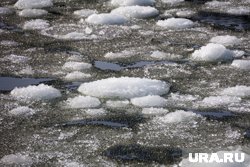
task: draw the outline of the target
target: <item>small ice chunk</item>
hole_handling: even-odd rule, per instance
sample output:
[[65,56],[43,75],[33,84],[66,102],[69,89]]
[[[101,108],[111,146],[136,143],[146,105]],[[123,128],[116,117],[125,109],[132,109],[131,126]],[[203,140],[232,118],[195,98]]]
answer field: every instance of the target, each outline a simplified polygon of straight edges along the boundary
[[141,6],[150,6],[154,5],[155,1],[156,0],[111,0],[111,5],[116,6],[132,6],[136,5]]
[[51,86],[46,85],[42,84],[41,84],[37,86],[31,86],[20,88],[16,88],[12,90],[10,94],[18,99],[23,100],[47,100],[55,98],[61,97],[61,95],[60,91],[56,89]]
[[32,158],[27,155],[22,155],[24,154],[16,153],[18,154],[13,154],[5,155],[0,161],[0,163],[8,165],[24,165],[28,166],[26,165],[30,166],[33,162]]
[[241,6],[239,7],[233,7],[228,9],[227,12],[227,13],[237,15],[249,15],[250,13],[250,7]]
[[135,54],[134,53],[133,51],[123,50],[125,51],[115,53],[111,52],[106,53],[104,56],[104,57],[108,59],[112,59],[127,58],[131,57]]
[[82,81],[86,79],[86,78],[90,78],[92,76],[89,74],[83,73],[79,71],[75,71],[70,73],[69,73],[65,76],[65,80],[70,81]]
[[181,29],[190,28],[194,26],[194,22],[188,19],[182,18],[170,18],[165,20],[160,20],[155,24],[157,25],[164,28],[169,29]]
[[250,97],[250,87],[246,86],[236,85],[238,86],[226,88],[221,92],[221,95],[233,96],[244,97]]
[[18,72],[17,71],[18,74],[27,75],[33,75],[35,73],[31,66],[26,66],[26,67],[22,69]]
[[20,44],[14,41],[4,40],[0,42],[0,45],[5,46],[17,46]]
[[189,18],[195,14],[195,12],[191,10],[183,10],[176,12],[176,15],[179,17],[183,17],[186,18],[184,17]]
[[85,112],[86,114],[92,116],[104,115],[108,112],[102,108],[99,109],[87,109]]
[[76,97],[67,99],[66,104],[71,108],[95,108],[101,105],[101,103],[99,99],[94,97],[86,96],[78,96]]
[[210,1],[205,3],[206,6],[210,8],[211,6],[211,8],[222,7],[226,6],[231,4],[231,2],[225,2],[214,0],[215,1]]
[[69,61],[71,62],[67,62],[63,65],[62,69],[68,71],[80,71],[88,69],[89,69],[93,66],[91,64],[83,62],[75,62]]
[[159,116],[154,118],[153,121],[155,122],[167,124],[170,123],[175,123],[186,122],[194,119],[199,117],[201,116],[192,112],[187,112],[182,110],[178,110],[174,112],[171,112],[168,114],[164,116]]
[[40,30],[48,28],[50,26],[47,20],[39,19],[34,19],[36,20],[26,21],[23,27],[23,29],[28,30]]
[[160,51],[156,50],[158,51],[153,51],[150,56],[150,57],[158,59],[164,59],[173,60],[180,59],[183,57],[180,55],[178,55],[167,53]]
[[235,36],[226,35],[224,36],[217,36],[210,39],[210,42],[213,43],[221,44],[225,46],[231,46],[236,45],[241,43],[241,40],[239,39]]
[[29,59],[30,61],[30,58],[23,56],[11,54],[12,55],[5,56],[4,59],[11,61],[13,63],[26,63]]
[[20,106],[22,107],[18,107],[13,109],[9,111],[9,114],[13,116],[27,116],[35,114],[35,111],[34,110],[30,108],[25,106]]
[[113,14],[115,14],[122,15],[128,18],[132,18],[143,19],[154,17],[158,15],[159,13],[159,12],[156,8],[148,6],[127,6],[123,7],[120,7],[115,9],[110,12]]
[[245,70],[250,70],[250,60],[235,60],[232,62],[232,66],[233,66],[240,69]]
[[233,59],[234,53],[231,51],[227,49],[222,45],[220,44],[216,44],[210,43],[205,46],[201,47],[200,49],[195,51],[192,55],[192,59],[198,61],[216,62],[221,61],[228,61]]
[[162,107],[166,106],[166,99],[157,95],[148,95],[148,96],[133,98],[131,99],[131,103],[136,106],[143,107]]
[[161,0],[162,2],[167,4],[174,5],[178,4],[182,2],[184,2],[184,0]]
[[142,110],[142,114],[147,115],[161,115],[165,114],[169,112],[167,109],[161,108],[155,108],[151,107],[149,108],[143,108]]
[[49,7],[53,6],[53,4],[52,0],[18,0],[15,4],[14,6],[19,9],[29,9],[36,8],[38,9],[42,8]]
[[87,17],[93,14],[97,14],[98,12],[96,10],[86,9],[80,9],[82,10],[78,10],[74,11],[74,15],[75,15],[79,17]]
[[98,24],[115,25],[119,25],[123,24],[127,22],[127,19],[121,15],[117,14],[109,13],[103,13],[101,14],[93,14],[89,16],[86,20],[86,22],[94,24]]
[[106,106],[112,108],[123,108],[128,106],[129,105],[129,101],[127,100],[114,100],[116,101],[112,100],[108,100],[106,103]]
[[166,83],[162,81],[144,78],[125,77],[122,77],[118,78],[110,78],[94,81],[95,82],[83,83],[78,89],[78,91],[84,94],[97,97],[106,98],[116,97],[121,98],[127,98],[140,97],[150,95],[160,95],[168,93],[170,86]]
[[19,16],[24,17],[34,17],[32,18],[37,17],[43,16],[48,14],[49,13],[45,10],[39,9],[25,9],[21,11],[18,13]]
[[241,100],[242,99],[238,97],[226,96],[209,96],[211,97],[207,97],[203,99],[202,103],[209,106],[215,106],[228,105],[234,103],[239,103]]
[[14,12],[10,9],[5,7],[0,7],[0,16],[3,15],[8,15],[13,13]]

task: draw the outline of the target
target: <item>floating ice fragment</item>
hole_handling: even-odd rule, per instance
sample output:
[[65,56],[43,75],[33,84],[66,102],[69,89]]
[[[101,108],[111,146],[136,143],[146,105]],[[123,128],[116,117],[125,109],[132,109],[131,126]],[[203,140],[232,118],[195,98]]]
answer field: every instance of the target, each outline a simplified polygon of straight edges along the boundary
[[143,108],[142,110],[142,114],[147,115],[158,115],[167,114],[169,111],[167,109],[161,108],[155,108],[151,107],[149,108]]
[[74,11],[74,15],[75,15],[79,17],[87,17],[93,14],[97,14],[98,12],[96,10],[86,9],[80,9],[82,10],[78,10]]
[[166,106],[166,99],[157,95],[148,95],[148,96],[133,98],[131,99],[131,103],[136,106],[143,107],[162,107]]
[[236,85],[238,86],[226,88],[219,94],[224,95],[231,96],[246,97],[250,97],[250,87],[246,86]]
[[113,108],[123,108],[129,105],[129,101],[127,100],[121,100],[123,101],[118,100],[114,101],[113,100],[109,100],[106,102],[106,106]]
[[239,103],[241,100],[242,99],[238,97],[226,96],[209,96],[211,97],[207,97],[203,99],[202,103],[209,106],[215,106],[228,105],[234,103]]
[[212,7],[210,8],[223,7],[227,5],[229,5],[232,3],[230,2],[225,2],[219,1],[213,0],[215,1],[210,1],[205,3],[205,4],[208,8]]
[[94,24],[98,24],[111,25],[119,25],[123,24],[127,22],[127,19],[121,15],[117,14],[101,13],[103,14],[93,14],[89,16],[86,20],[86,22]]
[[233,66],[240,69],[245,70],[250,70],[250,60],[235,60],[232,62],[232,66]]
[[249,15],[250,13],[250,7],[240,6],[241,7],[237,7],[229,8],[227,11],[227,13],[237,15]]
[[155,24],[157,25],[164,28],[169,29],[181,29],[190,28],[194,26],[194,22],[188,19],[182,18],[170,18],[165,20],[160,20]]
[[218,36],[211,38],[210,42],[213,43],[221,44],[225,46],[231,46],[236,45],[241,43],[241,40],[239,39],[235,36],[226,35],[224,36]]
[[27,116],[35,114],[35,111],[34,110],[30,108],[25,106],[20,106],[22,107],[18,107],[13,109],[9,111],[9,114],[13,116]]
[[71,108],[95,108],[101,105],[101,103],[98,98],[87,96],[76,96],[78,97],[70,98],[66,101],[67,105]]
[[26,165],[30,166],[33,162],[32,158],[27,155],[23,155],[19,153],[15,154],[12,154],[6,155],[0,160],[0,164],[1,163],[8,165],[24,165],[28,166]]
[[24,17],[34,17],[32,18],[37,17],[43,16],[48,14],[49,13],[45,10],[39,9],[25,9],[21,11],[18,13],[19,16]]
[[86,114],[92,116],[104,115],[108,112],[102,108],[99,109],[87,109],[85,112]]
[[160,0],[164,3],[168,3],[166,4],[174,5],[178,4],[182,2],[184,2],[184,0]]
[[90,78],[92,76],[89,74],[83,73],[79,71],[75,71],[70,73],[69,73],[65,76],[65,80],[70,81],[82,81],[86,79],[86,78]]
[[53,6],[53,4],[52,0],[18,0],[15,4],[14,6],[19,9],[26,9],[39,8],[37,9],[42,8],[49,7]]
[[48,21],[40,19],[34,19],[36,20],[26,21],[23,27],[23,29],[28,30],[40,30],[48,28],[50,26],[48,22]]
[[62,68],[67,71],[80,71],[91,68],[92,66],[91,64],[82,62],[75,62],[69,61],[71,62],[66,62],[63,66]]
[[0,16],[3,15],[8,15],[13,13],[14,12],[10,9],[5,7],[0,7]]
[[131,57],[135,54],[134,53],[133,51],[123,50],[125,51],[115,53],[111,52],[106,53],[104,56],[105,58],[112,59],[126,58]]
[[155,0],[111,0],[111,5],[116,6],[132,6],[136,5],[143,6],[152,6],[155,2]]
[[30,58],[23,56],[11,54],[12,55],[5,56],[4,59],[11,61],[13,63],[26,63],[29,59],[30,61]]

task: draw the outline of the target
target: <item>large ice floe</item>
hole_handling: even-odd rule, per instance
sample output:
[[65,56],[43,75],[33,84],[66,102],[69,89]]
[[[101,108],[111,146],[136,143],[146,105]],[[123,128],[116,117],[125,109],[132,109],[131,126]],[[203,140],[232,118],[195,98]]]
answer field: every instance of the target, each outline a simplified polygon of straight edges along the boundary
[[165,82],[159,80],[155,80],[144,78],[124,77],[120,77],[122,78],[110,78],[94,81],[95,82],[83,83],[78,89],[78,91],[82,93],[87,95],[92,96],[103,98],[129,98],[140,97],[150,95],[160,95],[168,93],[170,86],[170,85]]
[[19,16],[24,17],[38,17],[43,16],[48,14],[49,13],[45,10],[41,9],[25,9],[21,11],[18,13]]
[[61,95],[60,91],[56,89],[51,86],[46,85],[42,84],[41,84],[37,86],[30,86],[26,87],[18,88],[13,89],[10,94],[14,97],[21,100],[28,100],[26,101],[33,100],[45,100],[57,98],[62,96]]
[[220,94],[223,95],[231,96],[246,97],[250,97],[250,87],[241,85],[236,85],[238,86],[226,88],[221,91]]
[[190,28],[194,26],[194,22],[188,19],[182,18],[170,18],[165,20],[160,20],[155,24],[157,25],[164,28],[169,29],[181,29]]
[[241,40],[239,39],[235,36],[226,35],[224,36],[217,36],[210,39],[210,42],[213,43],[221,44],[225,46],[229,46],[236,45],[241,43]]
[[113,25],[121,25],[127,22],[127,19],[123,16],[118,14],[102,13],[100,14],[93,14],[89,16],[86,20],[86,22],[94,24],[98,24]]
[[116,6],[132,6],[136,5],[143,6],[150,6],[154,5],[155,1],[156,0],[111,0],[110,3],[111,5]]
[[158,15],[159,13],[159,12],[156,8],[148,6],[126,6],[124,7],[120,7],[115,9],[110,12],[113,14],[122,15],[126,17],[131,18],[144,19],[154,17]]
[[166,106],[166,99],[157,95],[148,95],[148,96],[133,98],[131,99],[131,103],[136,106],[143,107],[162,107]]
[[66,101],[66,104],[71,108],[95,108],[99,106],[100,106],[101,103],[98,98],[87,96],[76,96],[78,97],[70,98]]
[[210,43],[205,46],[201,47],[200,49],[195,51],[192,55],[192,59],[198,61],[215,62],[225,61],[229,61],[233,59],[234,54],[235,53],[227,49],[222,45],[220,44],[216,44]]
[[23,26],[23,29],[28,30],[40,30],[48,28],[50,26],[47,20],[40,19],[36,19],[34,20],[26,21]]
[[50,7],[53,6],[53,1],[51,0],[18,0],[15,4],[14,6],[19,9],[25,9],[40,8]]
[[246,70],[250,70],[250,60],[234,60],[231,65],[234,67],[238,68],[239,69]]

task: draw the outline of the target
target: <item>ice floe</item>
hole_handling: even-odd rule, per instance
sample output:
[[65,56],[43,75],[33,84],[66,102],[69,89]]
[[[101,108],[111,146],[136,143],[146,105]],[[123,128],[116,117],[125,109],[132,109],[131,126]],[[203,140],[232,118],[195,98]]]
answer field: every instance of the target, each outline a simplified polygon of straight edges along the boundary
[[220,94],[223,95],[231,96],[246,97],[250,97],[250,87],[241,85],[236,85],[238,86],[226,88],[223,90],[222,90]]
[[85,110],[85,113],[90,116],[96,116],[103,115],[107,114],[107,111],[105,109],[101,108],[97,109],[89,109]]
[[240,97],[226,96],[209,96],[211,97],[207,97],[202,100],[202,102],[204,105],[211,106],[218,106],[227,105],[235,103],[237,103],[241,102],[241,98]]
[[131,18],[144,19],[154,17],[158,15],[159,13],[159,12],[156,8],[148,6],[126,6],[124,7],[120,7],[115,9],[110,12],[113,14],[122,15],[126,17]]
[[148,95],[148,96],[133,98],[131,99],[131,103],[136,106],[143,107],[162,107],[166,106],[166,99],[157,95]]
[[194,26],[195,25],[194,22],[188,19],[182,18],[171,18],[164,20],[160,20],[155,24],[157,25],[164,28],[169,29],[181,29],[190,28]]
[[162,2],[167,4],[174,5],[178,4],[185,1],[186,0],[161,0]]
[[33,162],[32,158],[27,155],[24,155],[20,153],[15,153],[17,154],[13,154],[5,155],[2,159],[1,157],[0,163],[7,165],[20,165],[24,166],[22,165],[28,166],[26,165],[30,166]]
[[19,43],[14,41],[8,40],[2,40],[0,43],[0,45],[5,46],[18,46],[19,44]]
[[48,14],[49,13],[45,10],[41,9],[25,9],[21,11],[18,13],[19,16],[24,17],[33,17],[31,18],[43,16]]
[[217,36],[210,39],[210,42],[213,43],[221,44],[225,46],[231,46],[236,45],[241,43],[241,40],[235,36],[226,35],[224,36]]
[[114,59],[127,58],[132,57],[135,53],[133,51],[125,50],[121,52],[112,53],[114,52],[109,52],[104,55],[105,58],[110,59]]
[[155,51],[153,51],[150,55],[150,57],[157,59],[161,59],[174,60],[181,59],[182,57],[181,55],[173,54],[164,52],[157,50]]
[[79,17],[87,17],[93,14],[97,14],[98,12],[96,10],[86,9],[83,9],[79,10],[74,11],[74,13],[73,14]]
[[36,19],[34,20],[26,21],[23,26],[23,29],[28,30],[40,30],[48,28],[50,25],[47,20],[40,19]]
[[37,9],[42,8],[49,7],[53,6],[53,4],[52,0],[38,0],[40,1],[36,0],[18,0],[15,4],[14,6],[19,9],[26,9],[39,8]]
[[35,110],[32,109],[26,106],[22,106],[15,108],[9,111],[8,113],[13,116],[29,116],[35,114]]
[[42,84],[41,84],[37,86],[31,86],[20,88],[16,88],[12,90],[10,94],[14,97],[21,100],[45,100],[57,98],[62,96],[61,95],[60,91],[56,89],[51,86],[46,85]]
[[8,60],[12,62],[13,63],[25,63],[31,59],[29,58],[28,57],[19,55],[12,54],[7,56],[6,56],[2,59],[7,60]]
[[65,80],[70,81],[82,81],[86,79],[86,78],[90,78],[91,76],[91,74],[87,74],[79,71],[74,71],[72,72],[67,74],[64,78]]
[[250,70],[250,60],[235,60],[232,62],[232,66],[243,70]]
[[93,66],[91,64],[83,62],[77,62],[69,61],[71,62],[67,62],[63,65],[62,69],[68,71],[80,71],[88,69],[89,69]]
[[126,107],[131,103],[127,100],[110,100],[106,101],[106,106],[112,108],[122,108]]
[[233,7],[228,9],[227,12],[227,13],[237,15],[249,15],[250,13],[250,7],[241,6],[239,7]]
[[127,22],[128,21],[124,16],[117,14],[103,13],[101,14],[93,14],[89,16],[86,20],[86,22],[94,24],[98,24],[111,25],[121,25]]
[[99,99],[94,97],[86,96],[78,96],[76,97],[67,99],[66,104],[71,108],[95,108],[101,105],[101,103]]
[[8,15],[13,13],[13,10],[10,9],[5,7],[0,7],[0,16],[3,15]]
[[228,2],[213,0],[215,1],[210,1],[205,3],[206,7],[208,8],[212,8],[223,7],[227,5],[230,5],[231,3],[232,2]]
[[189,18],[196,14],[196,12],[191,10],[180,10],[182,11],[178,11],[177,10],[176,15],[179,17]]
[[170,86],[170,85],[165,82],[158,80],[149,79],[145,78],[123,77],[119,77],[121,78],[109,78],[95,81],[87,83],[83,83],[78,89],[78,91],[84,94],[97,97],[106,98],[127,98],[140,97],[150,95],[160,95],[168,93]]
[[151,107],[149,108],[143,108],[141,112],[142,112],[143,115],[160,115],[167,114],[169,111],[167,109],[161,108],[157,108]]
[[220,44],[216,44],[210,43],[205,46],[201,47],[200,49],[195,51],[192,55],[192,59],[198,61],[216,62],[225,61],[229,61],[233,59],[234,53],[231,51],[227,49],[222,45]]
[[142,6],[150,6],[154,5],[155,1],[156,0],[111,0],[111,5],[116,6],[133,6],[137,5]]

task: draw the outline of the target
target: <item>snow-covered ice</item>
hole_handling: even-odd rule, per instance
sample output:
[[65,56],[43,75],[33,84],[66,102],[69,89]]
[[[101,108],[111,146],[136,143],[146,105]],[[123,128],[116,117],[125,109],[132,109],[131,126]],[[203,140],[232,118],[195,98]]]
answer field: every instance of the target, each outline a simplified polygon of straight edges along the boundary
[[116,6],[136,6],[134,5],[143,6],[150,6],[154,5],[155,1],[156,0],[111,0],[111,5]]
[[40,30],[48,28],[50,25],[47,20],[40,19],[36,19],[34,20],[26,21],[23,26],[23,29],[28,30]]
[[71,62],[67,62],[63,65],[62,69],[68,71],[80,71],[88,69],[89,69],[93,66],[91,64],[83,62],[77,62],[69,61]]
[[177,11],[176,14],[178,17],[183,17],[186,18],[184,17],[189,18],[192,16],[196,14],[196,12],[191,10],[180,10],[182,11]]
[[156,25],[157,25],[164,28],[169,29],[181,29],[190,28],[194,26],[194,22],[188,19],[182,18],[168,18],[170,19],[162,20],[157,21]]
[[154,17],[158,15],[159,13],[159,12],[156,8],[148,6],[126,6],[124,7],[120,7],[115,9],[110,12],[113,14],[122,15],[126,17],[131,18],[144,19]]
[[86,22],[94,24],[98,24],[111,25],[121,25],[127,22],[128,20],[123,16],[118,14],[108,13],[103,13],[99,14],[93,14],[89,16],[86,20]]
[[250,60],[235,60],[232,62],[232,66],[243,70],[250,70]]
[[168,93],[170,86],[170,85],[165,82],[158,80],[149,79],[145,78],[125,77],[122,77],[118,78],[109,78],[95,81],[87,83],[83,83],[78,89],[78,91],[84,94],[97,97],[106,98],[127,98],[140,97],[150,95],[160,95]]
[[40,1],[36,0],[18,0],[15,4],[14,6],[19,9],[27,9],[38,8],[38,9],[42,8],[49,7],[53,6],[53,1],[51,0],[38,0]]
[[98,12],[96,10],[86,9],[83,9],[79,10],[74,11],[74,13],[73,14],[79,17],[87,17],[93,14],[97,14]]
[[21,11],[18,13],[19,16],[24,17],[33,17],[31,18],[43,16],[48,14],[49,13],[45,10],[41,9],[25,9]]
[[106,106],[112,108],[123,108],[128,106],[130,102],[127,100],[110,100],[106,101]]
[[223,90],[222,90],[220,94],[223,95],[231,96],[246,97],[250,97],[250,87],[241,85],[236,85],[238,86],[226,88]]
[[35,114],[35,110],[32,109],[26,106],[22,106],[15,108],[9,111],[8,113],[13,116],[27,116]]
[[213,43],[221,44],[225,46],[231,46],[236,45],[241,43],[241,40],[235,36],[225,35],[223,36],[217,36],[210,39],[210,42]]
[[200,49],[195,51],[192,55],[192,59],[198,61],[216,62],[223,61],[229,61],[233,59],[234,53],[231,51],[225,48],[226,47],[220,44],[216,44],[210,43],[205,46],[201,47]]
[[151,107],[149,108],[143,108],[141,112],[142,112],[143,115],[160,115],[167,114],[169,111],[167,109],[161,108],[157,108]]
[[202,100],[202,102],[204,105],[211,106],[218,106],[227,105],[235,103],[237,103],[241,102],[241,98],[240,97],[226,96],[209,96],[211,97],[207,97]]
[[101,103],[99,99],[94,97],[86,96],[78,96],[76,97],[67,99],[66,104],[71,108],[95,108],[101,105]]
[[0,163],[1,165],[1,163],[7,165],[15,165],[30,166],[33,162],[32,158],[27,155],[24,155],[20,153],[15,153],[17,154],[13,154],[5,155],[5,156],[1,158]]
[[162,107],[166,106],[166,99],[157,95],[148,95],[148,96],[133,98],[131,99],[131,103],[136,106],[143,107]]
[[86,78],[90,78],[91,76],[91,74],[87,74],[79,71],[74,71],[72,72],[67,74],[64,79],[68,81],[82,81],[86,79]]
[[14,97],[21,100],[45,100],[57,98],[62,96],[61,95],[60,91],[56,89],[51,86],[46,85],[42,84],[37,85],[39,86],[30,86],[26,87],[18,88],[13,89],[10,94]]

